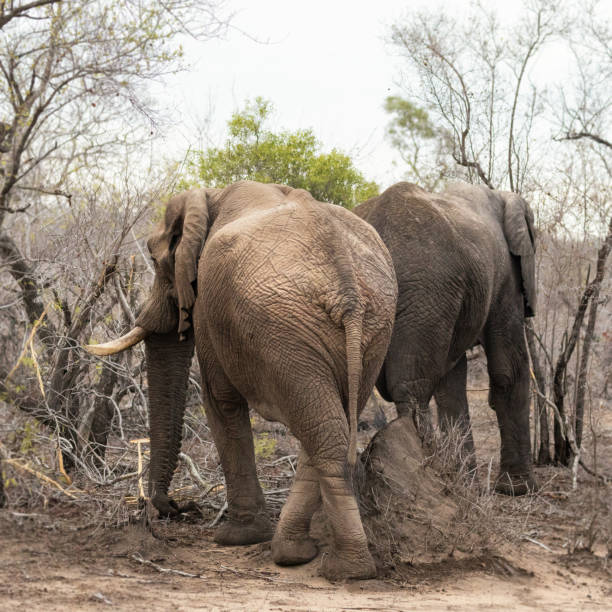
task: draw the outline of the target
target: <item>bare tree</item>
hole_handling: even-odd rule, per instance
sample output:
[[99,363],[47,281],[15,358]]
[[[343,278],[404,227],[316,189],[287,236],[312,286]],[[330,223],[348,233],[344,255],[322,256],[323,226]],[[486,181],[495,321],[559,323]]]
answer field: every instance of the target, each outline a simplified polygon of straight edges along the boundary
[[28,2],[22,2],[11,0],[0,0],[0,30],[10,21],[15,18],[27,16],[28,12],[33,9],[60,2],[62,0],[35,0]]
[[431,113],[436,122],[452,135],[452,156],[456,164],[466,169],[468,180],[477,180],[489,186],[503,187],[506,183],[510,190],[520,192],[525,180],[525,171],[529,157],[529,143],[534,119],[540,111],[540,91],[533,87],[527,89],[525,82],[528,69],[547,42],[566,30],[565,17],[554,2],[542,0],[528,5],[522,18],[510,32],[503,32],[495,14],[480,6],[464,21],[458,22],[444,14],[433,15],[426,13],[412,15],[405,25],[393,26],[391,39],[394,45],[409,62],[411,70],[405,77],[406,88],[414,94],[412,74],[416,74],[421,82],[418,98]]
[[609,153],[608,149],[612,149],[612,142],[609,135],[612,131],[612,98],[610,94],[610,82],[612,78],[612,29],[610,23],[600,15],[599,11],[601,3],[594,0],[589,0],[580,15],[580,36],[575,36],[571,43],[571,49],[574,56],[577,73],[575,86],[570,89],[561,87],[559,92],[562,102],[559,119],[559,140],[579,140],[586,139],[605,148],[601,150],[602,159],[608,168]]
[[[588,305],[591,301],[591,314],[584,343],[579,376],[579,380],[585,376],[595,322],[600,288],[604,278],[606,262],[612,246],[612,218],[611,218],[607,234],[598,252],[596,263],[596,273],[594,279],[588,283],[583,292],[569,334],[556,364],[553,381],[553,400],[560,417],[560,422],[564,420],[566,410],[564,403],[566,392],[565,380],[569,361],[576,347]],[[568,435],[564,430],[562,423],[555,420],[555,461],[563,465],[569,465],[571,457]],[[576,404],[575,420],[576,436],[576,445],[580,447],[582,432],[583,410],[583,402],[584,398],[582,395],[580,404]],[[578,394],[584,385],[584,380],[582,384],[578,383]],[[580,441],[577,435],[580,431]]]
[[[223,14],[222,0],[174,0],[152,4],[135,1],[65,0],[61,2],[0,2],[0,231],[0,270],[14,299],[8,312],[16,317],[7,326],[27,324],[29,342],[15,366],[5,365],[7,375],[31,358],[40,384],[25,390],[11,378],[2,377],[5,397],[60,433],[64,463],[69,468],[79,444],[78,423],[84,406],[77,389],[89,375],[90,362],[80,359],[79,343],[116,304],[101,298],[113,287],[112,278],[121,272],[125,243],[134,227],[169,184],[137,151],[158,132],[158,114],[147,94],[147,83],[182,67],[182,52],[177,36],[187,34],[204,39],[220,35],[227,24]],[[109,397],[118,378],[104,365],[100,378],[93,383],[99,397]],[[134,193],[140,176],[145,177],[150,189]],[[114,177],[122,174],[131,178],[123,186]],[[41,342],[44,351],[39,356],[33,340]],[[100,235],[92,235],[92,228],[104,224]],[[100,402],[100,412],[109,413],[104,402]]]

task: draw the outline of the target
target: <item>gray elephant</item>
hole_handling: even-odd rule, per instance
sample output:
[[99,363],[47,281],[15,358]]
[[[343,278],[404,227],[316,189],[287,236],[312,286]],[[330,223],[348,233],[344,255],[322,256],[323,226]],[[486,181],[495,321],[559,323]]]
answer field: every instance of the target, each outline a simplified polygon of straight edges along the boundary
[[454,422],[464,430],[464,459],[473,464],[473,444],[466,391],[466,350],[480,343],[485,350],[490,381],[489,403],[496,413],[501,435],[500,473],[496,482],[497,491],[508,494],[522,494],[537,487],[531,464],[529,425],[529,360],[523,332],[524,316],[533,316],[536,303],[533,216],[528,204],[515,193],[494,191],[484,187],[458,183],[439,194],[428,193],[414,184],[401,182],[357,207],[354,212],[374,226],[392,254],[399,288],[398,308],[390,347],[376,385],[384,399],[395,402],[399,415],[410,414],[424,438],[430,430],[428,403],[433,394],[437,402],[440,427],[447,430]]
[[226,479],[229,519],[216,530],[217,543],[235,545],[259,542],[272,538],[272,525],[266,513],[264,497],[256,475],[249,405],[265,418],[285,423],[301,443],[297,474],[272,541],[273,559],[280,564],[301,564],[317,556],[317,547],[309,535],[310,517],[321,501],[333,531],[333,549],[322,561],[321,572],[330,579],[373,576],[375,569],[348,476],[356,460],[357,416],[371,392],[388,348],[396,308],[397,288],[391,256],[373,228],[344,208],[315,201],[307,191],[243,181],[221,190],[191,190],[170,199],[164,219],[147,242],[156,270],[154,286],[133,330],[118,340],[88,348],[97,354],[111,354],[145,339],[149,389],[151,454],[149,492],[153,504],[162,514],[171,515],[181,511],[167,495],[181,443],[184,405],[189,366],[195,346],[208,396],[207,416]]

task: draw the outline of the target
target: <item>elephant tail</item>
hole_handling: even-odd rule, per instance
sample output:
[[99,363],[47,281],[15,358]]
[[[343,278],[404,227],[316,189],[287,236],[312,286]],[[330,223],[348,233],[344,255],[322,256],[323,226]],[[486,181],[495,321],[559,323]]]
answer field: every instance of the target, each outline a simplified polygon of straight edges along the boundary
[[359,308],[346,313],[344,320],[344,325],[346,341],[346,349],[348,388],[348,410],[349,432],[348,463],[351,468],[355,467],[357,460],[357,421],[358,401],[362,370],[362,362],[361,347],[363,320],[363,311]]

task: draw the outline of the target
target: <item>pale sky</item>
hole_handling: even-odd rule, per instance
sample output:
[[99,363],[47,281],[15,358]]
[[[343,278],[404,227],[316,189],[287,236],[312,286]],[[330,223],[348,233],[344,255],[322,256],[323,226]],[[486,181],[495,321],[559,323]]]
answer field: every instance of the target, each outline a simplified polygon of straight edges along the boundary
[[[273,128],[312,128],[326,150],[336,147],[351,155],[366,178],[376,180],[383,188],[402,178],[402,168],[392,163],[396,156],[383,135],[390,116],[383,111],[384,98],[400,91],[396,84],[401,60],[393,56],[393,49],[385,42],[392,23],[410,8],[439,6],[442,11],[458,13],[469,9],[469,0],[311,0],[307,2],[291,0],[229,0],[229,5],[235,13],[234,26],[223,39],[205,42],[185,41],[186,61],[192,66],[190,71],[172,78],[162,92],[165,103],[181,121],[165,142],[166,151],[181,153],[189,147],[200,147],[196,127],[210,119],[209,144],[222,145],[225,136],[224,127],[232,112],[243,107],[246,99],[262,96],[274,104]],[[520,2],[489,0],[487,6],[498,6],[502,22],[514,19],[520,10]],[[548,61],[554,66],[554,55]]]

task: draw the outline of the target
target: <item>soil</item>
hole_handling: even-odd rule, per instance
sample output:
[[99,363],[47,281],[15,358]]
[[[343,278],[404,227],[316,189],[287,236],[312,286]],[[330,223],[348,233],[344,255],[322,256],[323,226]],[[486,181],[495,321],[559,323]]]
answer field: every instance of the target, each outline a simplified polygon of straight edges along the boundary
[[[107,607],[122,610],[386,610],[591,609],[612,609],[612,578],[609,564],[610,536],[610,486],[595,486],[592,479],[580,470],[577,490],[573,490],[570,471],[549,467],[536,469],[543,489],[535,496],[514,499],[490,494],[477,521],[490,536],[471,549],[459,547],[436,557],[423,554],[419,547],[412,558],[395,558],[395,563],[381,566],[378,579],[331,584],[317,574],[321,556],[301,567],[281,568],[272,562],[268,543],[228,549],[213,543],[214,529],[208,527],[216,512],[205,518],[188,515],[177,521],[153,521],[149,529],[140,519],[127,520],[125,512],[115,523],[96,523],[95,513],[83,511],[83,505],[60,496],[51,497],[45,506],[21,508],[14,505],[0,511],[0,610],[99,610]],[[482,466],[480,481],[487,480],[487,457],[497,457],[497,436],[494,414],[486,406],[486,394],[474,390],[470,396],[476,445]],[[611,424],[605,415],[599,438],[600,455],[610,461]],[[281,445],[283,454],[294,447]],[[612,465],[602,466],[610,473]]]
[[461,559],[454,558],[435,564],[415,564],[402,580],[384,578],[333,585],[317,575],[318,560],[297,568],[280,568],[272,563],[268,544],[234,548],[219,547],[212,542],[212,530],[193,524],[179,523],[157,526],[161,539],[155,539],[139,525],[111,531],[92,528],[73,531],[64,519],[51,521],[49,515],[25,517],[4,511],[0,524],[3,532],[3,546],[0,555],[0,608],[4,610],[96,610],[106,606],[129,610],[201,610],[224,609],[273,610],[363,610],[500,609],[609,609],[612,598],[611,576],[601,559],[589,553],[571,555],[550,553],[532,544],[519,547],[503,556],[492,555]]

